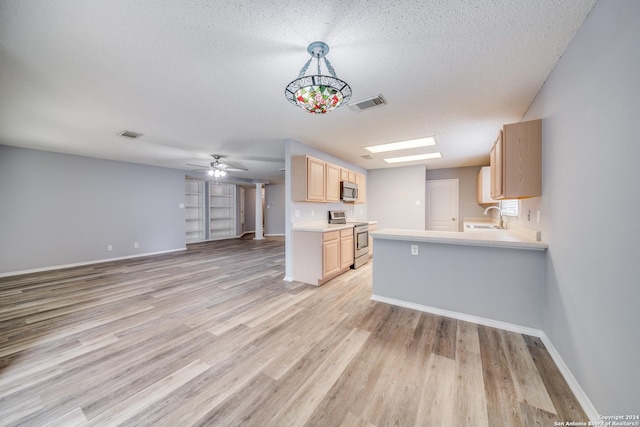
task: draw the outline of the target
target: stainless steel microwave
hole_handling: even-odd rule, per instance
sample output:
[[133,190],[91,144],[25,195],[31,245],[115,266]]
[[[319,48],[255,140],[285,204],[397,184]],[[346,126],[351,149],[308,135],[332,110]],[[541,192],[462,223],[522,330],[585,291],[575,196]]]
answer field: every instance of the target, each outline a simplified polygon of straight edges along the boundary
[[341,181],[340,189],[340,196],[342,201],[349,202],[356,202],[358,198],[358,184],[346,181]]

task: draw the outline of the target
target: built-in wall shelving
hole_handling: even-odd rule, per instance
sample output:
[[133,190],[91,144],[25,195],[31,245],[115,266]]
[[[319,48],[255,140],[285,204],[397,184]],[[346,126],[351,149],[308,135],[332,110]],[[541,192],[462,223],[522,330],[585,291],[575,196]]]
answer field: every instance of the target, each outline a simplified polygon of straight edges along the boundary
[[237,236],[238,213],[237,204],[237,186],[233,184],[209,182],[186,177],[185,182],[185,227],[186,243],[235,237]]
[[231,184],[222,184],[211,182],[209,184],[209,239],[215,239],[232,237],[236,235],[236,186]]
[[205,224],[205,211],[204,182],[190,179],[185,179],[185,230],[187,243],[204,240],[206,235]]

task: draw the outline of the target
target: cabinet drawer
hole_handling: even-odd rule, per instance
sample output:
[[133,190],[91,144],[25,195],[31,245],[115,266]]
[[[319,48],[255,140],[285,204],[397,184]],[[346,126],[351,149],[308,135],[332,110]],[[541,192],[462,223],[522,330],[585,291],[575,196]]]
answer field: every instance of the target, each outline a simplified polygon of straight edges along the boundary
[[340,236],[341,238],[354,236],[353,235],[353,229],[352,228],[346,229],[340,230]]
[[340,238],[340,230],[335,230],[337,231],[325,232],[323,234],[323,242],[334,240],[336,240]]

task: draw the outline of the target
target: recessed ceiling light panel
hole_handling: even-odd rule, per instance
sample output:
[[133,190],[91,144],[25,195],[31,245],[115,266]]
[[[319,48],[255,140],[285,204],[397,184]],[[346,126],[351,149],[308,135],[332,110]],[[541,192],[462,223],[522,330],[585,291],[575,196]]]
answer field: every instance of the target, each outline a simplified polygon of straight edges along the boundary
[[436,153],[431,153],[415,155],[398,157],[390,158],[385,158],[384,161],[388,163],[410,162],[411,161],[427,160],[432,159],[441,158],[442,154],[439,152],[434,152]]
[[384,152],[401,150],[414,148],[418,148],[436,145],[435,137],[431,136],[431,137],[422,138],[391,143],[379,145],[364,147],[367,150],[373,153],[379,153]]

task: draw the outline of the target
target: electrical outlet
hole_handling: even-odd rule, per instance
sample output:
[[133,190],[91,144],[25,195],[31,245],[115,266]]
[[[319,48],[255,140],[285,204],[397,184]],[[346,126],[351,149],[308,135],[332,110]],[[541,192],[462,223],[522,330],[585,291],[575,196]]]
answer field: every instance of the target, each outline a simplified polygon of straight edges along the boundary
[[411,255],[418,255],[418,245],[411,245]]
[[134,248],[139,248],[139,243],[137,242],[134,243]]
[[294,212],[294,216],[297,218],[300,217],[300,210],[296,209]]
[[112,245],[108,245],[107,248],[108,251],[112,251],[113,248]]

